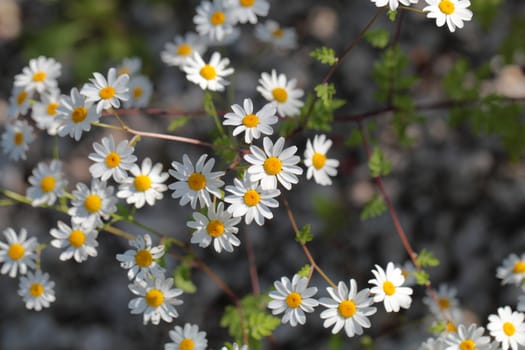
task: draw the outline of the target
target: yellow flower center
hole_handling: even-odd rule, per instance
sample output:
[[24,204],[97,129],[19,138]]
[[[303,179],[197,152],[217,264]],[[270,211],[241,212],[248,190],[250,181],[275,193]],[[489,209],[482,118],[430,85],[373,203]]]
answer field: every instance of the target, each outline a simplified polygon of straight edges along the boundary
[[210,16],[210,20],[211,24],[216,26],[221,25],[225,22],[226,16],[225,18],[225,13],[221,11],[216,11]]
[[288,94],[286,90],[283,88],[279,87],[272,89],[272,93],[273,97],[277,102],[282,103],[286,102],[288,98]]
[[135,262],[139,267],[144,268],[148,267],[152,264],[153,260],[153,257],[150,251],[146,249],[141,249],[143,250],[138,250],[136,254],[135,255]]
[[144,174],[139,174],[141,175],[136,176],[134,180],[134,186],[137,191],[143,192],[147,190],[151,187],[152,182],[150,177],[149,176]]
[[29,293],[35,298],[39,297],[44,293],[44,289],[41,283],[33,283],[29,288]]
[[22,144],[24,140],[24,134],[21,132],[16,132],[14,136],[14,144],[18,146]]
[[43,192],[47,193],[51,192],[55,188],[56,182],[54,177],[52,176],[46,176],[41,180],[40,185],[40,187]]
[[135,87],[133,90],[133,97],[136,99],[140,98],[143,94],[143,89],[140,87]]
[[459,348],[461,350],[474,350],[476,349],[476,345],[474,341],[470,339],[465,339],[460,343]]
[[38,71],[40,72],[36,72],[33,76],[33,81],[37,82],[41,82],[45,80],[46,76],[46,73],[42,71]]
[[277,38],[281,38],[284,34],[283,30],[279,28],[275,30],[272,33],[273,36]]
[[455,5],[449,0],[442,0],[439,4],[438,6],[441,12],[447,15],[451,15],[455,10]]
[[450,300],[448,298],[442,297],[444,298],[438,298],[438,305],[441,310],[445,310],[450,308]]
[[274,175],[278,174],[281,170],[282,168],[282,164],[281,160],[276,157],[270,157],[264,161],[263,166],[263,167],[265,171],[268,175]]
[[177,48],[177,54],[181,56],[188,56],[192,53],[193,49],[192,48],[189,44],[183,43],[184,44],[180,44]]
[[131,73],[130,72],[129,68],[125,66],[124,66],[120,68],[118,72],[118,75],[127,74]]
[[73,247],[78,248],[82,246],[84,244],[86,237],[83,231],[79,230],[71,230],[69,238],[69,242]]
[[13,260],[17,260],[21,259],[24,255],[25,253],[25,249],[23,245],[19,243],[14,243],[12,244],[11,244],[8,250],[8,253],[9,257]]
[[120,156],[118,153],[114,152],[109,152],[105,159],[105,163],[107,167],[112,168],[117,167],[120,163]]
[[383,290],[386,295],[390,296],[394,294],[396,289],[396,288],[393,283],[389,281],[385,281],[383,284]]
[[56,110],[59,106],[59,104],[55,102],[51,102],[53,103],[49,103],[47,107],[47,114],[50,115],[54,115],[56,114]]
[[516,262],[513,268],[513,272],[516,273],[525,273],[525,261],[519,260],[521,261]]
[[405,280],[409,278],[410,274],[408,270],[404,269],[402,269],[401,272]]
[[115,94],[115,90],[113,87],[109,86],[103,88],[99,91],[99,95],[102,99],[106,100],[112,98]]
[[446,331],[449,332],[457,332],[457,328],[453,322],[448,322],[446,327]]
[[260,199],[260,195],[259,194],[256,190],[251,189],[247,191],[246,191],[243,197],[244,201],[244,203],[248,206],[255,206],[259,203]]
[[193,350],[195,346],[195,345],[194,341],[190,338],[184,338],[179,344],[179,350]]
[[317,152],[313,155],[312,159],[312,163],[314,167],[314,168],[318,170],[324,167],[326,160],[326,156],[323,154]]
[[207,80],[213,80],[216,76],[217,75],[216,71],[214,67],[208,64],[207,64],[199,70],[201,71],[199,72],[202,77]]
[[515,326],[510,322],[505,322],[503,325],[503,331],[506,335],[510,337],[511,336],[515,333]]
[[78,123],[84,121],[87,116],[87,109],[84,107],[78,107],[73,110],[71,115],[73,122]]
[[157,307],[163,304],[164,300],[164,297],[163,292],[157,289],[151,289],[146,293],[145,298],[146,303],[151,307]]
[[102,200],[99,195],[93,194],[89,194],[86,198],[84,202],[84,205],[86,209],[89,213],[94,213],[98,211],[99,211],[102,206]]
[[349,318],[353,316],[356,312],[356,307],[355,303],[351,300],[344,300],[339,304],[338,309],[339,314],[344,318]]
[[16,100],[18,105],[19,105],[23,104],[26,99],[28,95],[26,91],[21,91],[18,95]]
[[295,308],[299,307],[302,301],[302,298],[300,294],[296,292],[290,292],[292,293],[288,294],[285,300],[286,303],[288,307],[293,308]]
[[206,180],[205,176],[200,173],[193,173],[189,176],[188,180],[188,184],[189,188],[195,191],[199,191],[205,188],[206,184]]
[[224,232],[224,224],[219,220],[212,220],[207,224],[206,229],[209,235],[216,238],[217,237],[221,236]]
[[244,7],[250,7],[254,5],[255,1],[256,0],[240,0],[240,5]]
[[259,118],[254,114],[249,114],[245,116],[244,117],[242,120],[243,125],[247,127],[248,128],[252,128],[256,127],[259,123]]

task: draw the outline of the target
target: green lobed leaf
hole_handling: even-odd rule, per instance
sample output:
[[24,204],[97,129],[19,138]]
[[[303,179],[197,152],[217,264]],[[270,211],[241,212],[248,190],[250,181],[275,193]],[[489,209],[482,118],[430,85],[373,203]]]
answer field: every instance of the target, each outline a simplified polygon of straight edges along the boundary
[[189,116],[179,116],[170,123],[167,128],[168,131],[171,132],[175,131],[177,129],[182,127],[188,123],[191,119],[191,117]]
[[389,10],[387,13],[387,15],[390,20],[390,21],[394,22],[396,18],[397,14],[397,11],[395,10]]
[[444,321],[438,321],[434,323],[428,328],[429,332],[437,335],[442,334],[446,329],[446,322]]
[[380,195],[375,194],[367,203],[361,213],[360,217],[362,221],[380,216],[386,211],[387,207],[384,201]]
[[191,268],[189,264],[185,261],[178,265],[173,274],[174,278],[174,282],[175,286],[187,293],[195,293],[197,289],[195,285],[191,280]]
[[320,84],[315,87],[314,89],[316,92],[317,96],[323,103],[325,107],[329,107],[331,106],[331,102],[336,91],[335,87],[333,83],[323,83],[325,84]]
[[378,29],[374,30],[369,30],[365,35],[365,39],[373,46],[377,48],[385,48],[387,45],[389,41],[389,33],[387,30],[381,29]]
[[313,234],[311,233],[311,229],[310,224],[306,224],[296,235],[296,241],[300,243],[301,244],[305,244],[309,242],[313,239]]
[[425,271],[424,270],[418,271],[417,270],[413,272],[413,274],[416,280],[416,283],[420,285],[425,285],[430,281],[429,278],[429,274]]
[[298,275],[302,277],[306,277],[307,278],[310,274],[311,268],[310,264],[306,264],[297,272],[297,276]]
[[324,47],[317,48],[311,52],[310,51],[310,56],[324,64],[332,65],[336,63],[339,59],[335,56],[335,52],[333,49],[326,47],[322,46]]
[[434,267],[439,265],[440,263],[439,259],[436,258],[432,252],[427,250],[423,248],[416,258],[416,260],[421,267]]
[[376,146],[373,151],[368,163],[370,172],[372,177],[384,176],[389,174],[391,170],[391,162],[385,157],[380,148]]

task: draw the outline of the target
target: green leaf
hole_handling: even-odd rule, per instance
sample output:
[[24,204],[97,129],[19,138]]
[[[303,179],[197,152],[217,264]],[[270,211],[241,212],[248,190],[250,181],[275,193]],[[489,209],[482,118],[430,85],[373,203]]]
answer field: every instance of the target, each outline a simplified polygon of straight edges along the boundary
[[311,229],[310,224],[306,224],[299,232],[298,231],[296,237],[296,241],[303,245],[309,242],[313,239],[313,236],[310,230]]
[[305,264],[297,273],[297,275],[307,278],[310,275],[311,267],[309,264]]
[[389,41],[389,32],[383,29],[378,29],[374,30],[371,30],[365,33],[365,39],[373,46],[377,48],[385,48],[387,45]]
[[380,216],[386,211],[387,207],[382,197],[375,193],[374,196],[367,203],[361,213],[360,217],[362,221]]
[[383,154],[380,148],[376,146],[373,151],[368,163],[370,172],[372,177],[384,176],[389,174],[391,170],[391,163]]
[[429,281],[429,274],[425,271],[423,270],[419,271],[417,270],[412,272],[416,280],[417,284],[422,285],[426,285]]
[[281,322],[280,318],[278,318],[266,313],[265,311],[261,311],[255,312],[249,314],[247,318],[248,322],[247,323],[249,330],[249,336],[256,340],[260,340],[264,337],[271,335],[273,331]]
[[326,47],[322,47],[318,48],[310,52],[310,56],[324,64],[332,65],[336,63],[339,59],[335,56],[335,52],[333,49]]
[[397,14],[397,11],[395,10],[389,10],[387,13],[387,15],[390,20],[390,21],[394,22],[396,18]]
[[446,329],[446,322],[444,321],[438,321],[434,323],[428,328],[429,332],[437,335],[442,334]]
[[195,293],[197,289],[195,285],[191,280],[191,268],[188,262],[184,261],[178,265],[173,274],[174,278],[174,282],[175,286],[187,293]]
[[440,263],[439,259],[436,258],[431,251],[429,251],[424,248],[423,248],[416,258],[416,260],[421,267],[434,267],[439,265]]
[[171,122],[168,126],[167,130],[170,132],[172,132],[179,128],[183,127],[187,122],[191,120],[191,117],[189,116],[179,116]]
[[377,348],[374,344],[374,342],[372,338],[370,336],[366,335],[361,337],[360,342],[363,349],[368,350],[377,350]]
[[352,130],[349,137],[345,140],[345,145],[351,147],[361,145],[362,141],[362,136],[358,129],[352,129]]
[[237,155],[235,148],[230,139],[227,135],[220,135],[215,138],[213,142],[214,146],[214,151],[225,161],[223,162],[229,163],[233,161]]
[[332,98],[336,91],[335,87],[332,82],[328,84],[326,83],[322,84],[318,84],[314,89],[316,92],[318,98],[320,98],[323,103],[325,107],[329,107],[331,104]]

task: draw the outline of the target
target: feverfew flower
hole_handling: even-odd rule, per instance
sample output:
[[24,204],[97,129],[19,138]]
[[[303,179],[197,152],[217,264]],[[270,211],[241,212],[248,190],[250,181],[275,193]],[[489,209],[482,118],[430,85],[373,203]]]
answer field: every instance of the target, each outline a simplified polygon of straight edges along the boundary
[[56,239],[51,240],[51,245],[56,248],[64,249],[59,258],[62,262],[73,258],[76,262],[80,263],[86,260],[89,256],[96,257],[98,244],[97,240],[98,232],[91,228],[77,224],[72,224],[71,227],[61,221],[57,221],[58,229],[54,228],[50,230],[50,235]]
[[459,325],[457,332],[452,332],[448,333],[445,340],[447,345],[446,350],[463,350],[467,349],[484,350],[489,350],[491,345],[489,344],[491,339],[487,336],[483,336],[484,331],[484,327],[477,327],[474,323],[467,328],[463,325]]
[[174,160],[171,164],[174,170],[170,169],[168,173],[178,181],[169,185],[168,188],[175,191],[171,194],[173,198],[180,198],[180,205],[183,206],[189,203],[194,210],[198,201],[201,208],[210,206],[212,202],[210,197],[210,193],[220,199],[221,195],[219,188],[223,186],[224,182],[218,178],[224,175],[224,171],[211,172],[216,160],[212,158],[206,161],[207,154],[202,154],[194,167],[188,156],[184,153],[182,164]]
[[228,58],[221,58],[221,56],[218,52],[214,52],[212,55],[209,63],[205,63],[199,53],[195,53],[186,61],[182,67],[182,69],[186,74],[186,78],[190,81],[200,86],[201,89],[205,90],[207,89],[211,91],[223,91],[225,86],[230,83],[223,78],[235,72],[233,68],[227,68],[230,62]]
[[313,176],[316,183],[325,186],[333,184],[330,177],[338,175],[336,168],[339,164],[339,161],[334,159],[327,159],[326,153],[327,153],[332,144],[332,140],[326,139],[326,135],[315,135],[313,143],[308,138],[306,149],[304,153],[304,163],[307,168],[307,179],[311,179]]
[[128,98],[128,84],[130,77],[128,74],[122,74],[117,77],[117,72],[115,68],[110,68],[108,72],[108,78],[104,77],[102,74],[97,72],[93,73],[94,77],[90,79],[91,82],[84,85],[80,92],[82,95],[86,96],[86,102],[89,103],[97,102],[96,111],[99,115],[104,110],[112,108],[120,108],[120,101],[126,101]]
[[130,301],[128,305],[132,314],[139,314],[143,313],[143,321],[145,325],[150,321],[155,325],[159,324],[161,319],[167,322],[171,322],[174,318],[178,317],[178,313],[174,307],[183,303],[183,301],[175,298],[183,293],[182,289],[173,288],[173,279],[169,278],[165,279],[164,275],[152,276],[146,274],[144,279],[135,279],[134,283],[127,285],[132,293],[138,296]]
[[415,266],[413,264],[410,260],[406,260],[403,266],[399,266],[403,275],[405,279],[404,285],[407,286],[411,286],[416,284],[416,279],[414,275],[414,273],[416,270]]
[[146,76],[140,75],[136,75],[131,78],[129,82],[129,99],[126,101],[124,101],[124,108],[140,108],[147,107],[150,101],[153,91],[153,86],[150,80]]
[[234,226],[240,222],[241,218],[232,217],[232,214],[224,210],[224,206],[222,202],[220,202],[215,210],[212,205],[208,209],[207,217],[198,212],[193,212],[193,217],[194,221],[187,222],[187,226],[196,230],[192,235],[191,242],[204,248],[209,246],[213,241],[213,247],[219,254],[223,249],[228,252],[233,252],[233,247],[240,246],[240,241],[234,234],[238,233],[238,228]]
[[40,270],[35,270],[35,272],[29,271],[26,276],[21,276],[20,278],[18,294],[22,297],[27,309],[32,310],[39,311],[50,306],[50,303],[55,302],[55,296],[54,289],[55,283],[49,280],[49,273],[44,273]]
[[61,75],[61,64],[52,58],[48,58],[41,56],[37,58],[29,60],[29,66],[24,68],[22,73],[15,76],[15,81],[14,85],[20,87],[29,92],[35,91],[42,94],[45,91],[51,91],[57,87],[57,83],[56,79]]
[[419,348],[419,350],[445,350],[446,348],[446,344],[444,340],[440,337],[436,338],[430,338],[425,341]]
[[153,166],[150,158],[145,158],[142,163],[141,167],[135,164],[130,168],[131,176],[124,180],[120,185],[116,196],[120,198],[125,198],[128,204],[134,204],[136,208],[142,208],[146,202],[149,205],[154,205],[155,201],[163,198],[162,192],[167,191],[167,186],[163,183],[168,179],[169,175],[167,172],[162,172],[162,164],[158,163]]
[[179,326],[175,326],[174,329],[169,332],[169,336],[173,342],[165,344],[164,350],[206,350],[208,342],[206,338],[206,332],[200,331],[197,325],[186,323],[183,328]]
[[305,324],[306,320],[305,312],[310,313],[314,311],[314,307],[318,306],[319,302],[311,297],[317,293],[317,287],[307,287],[308,282],[307,278],[295,274],[291,282],[287,277],[282,277],[280,281],[275,281],[274,286],[276,290],[269,293],[269,296],[273,299],[268,304],[268,308],[272,309],[272,314],[276,315],[284,312],[282,323],[289,323],[293,327],[299,324]]
[[525,253],[523,253],[519,256],[513,253],[504,260],[502,266],[498,267],[496,277],[502,279],[502,284],[513,284],[518,286],[522,284],[525,278]]
[[61,123],[58,129],[58,133],[61,137],[68,135],[78,141],[81,137],[83,132],[91,130],[91,123],[99,120],[100,116],[96,113],[95,108],[91,105],[86,103],[85,97],[81,96],[77,88],[73,88],[70,93],[70,97],[64,95],[61,99],[60,104],[57,110],[57,121]]
[[396,267],[392,262],[387,263],[386,273],[380,266],[375,265],[376,270],[371,270],[375,278],[368,281],[375,286],[370,289],[371,293],[374,294],[374,302],[383,302],[386,312],[398,312],[402,308],[408,309],[410,306],[412,301],[410,296],[413,292],[411,288],[402,286],[404,282],[404,278],[402,274],[401,269]]
[[429,6],[426,6],[422,11],[427,12],[427,18],[432,18],[436,19],[436,26],[441,27],[446,23],[450,32],[454,32],[456,28],[463,28],[464,24],[464,21],[470,21],[473,15],[472,11],[467,8],[470,6],[470,1],[466,0],[425,0]]
[[256,38],[265,43],[270,44],[278,48],[287,50],[291,49],[295,49],[297,46],[297,35],[295,29],[291,28],[284,28],[280,26],[278,22],[271,20],[267,20],[265,23],[257,24],[255,28],[255,34]]
[[211,39],[220,41],[233,30],[233,19],[230,13],[226,7],[223,0],[213,0],[213,2],[206,1],[202,1],[200,5],[196,8],[197,13],[194,17],[193,20],[196,25],[197,32],[202,36],[207,36]]
[[281,183],[287,190],[291,190],[292,184],[297,184],[299,180],[296,175],[302,175],[303,169],[295,165],[300,161],[299,156],[296,156],[297,146],[292,146],[283,150],[285,139],[281,137],[273,144],[269,137],[264,137],[263,142],[264,151],[260,148],[254,145],[250,147],[251,154],[244,155],[244,159],[252,165],[248,168],[247,173],[250,177],[251,181],[261,181],[261,188],[265,190],[277,188],[277,182]]
[[90,166],[89,170],[93,178],[99,178],[103,181],[107,181],[111,176],[117,182],[122,182],[128,177],[127,170],[130,170],[137,160],[137,156],[133,155],[134,147],[130,146],[127,140],[123,140],[116,145],[112,135],[102,138],[101,143],[94,143],[93,146],[95,153],[90,153],[88,158],[95,162],[95,163]]
[[18,120],[13,123],[9,123],[5,125],[6,129],[2,135],[1,142],[4,153],[8,155],[9,158],[15,161],[22,159],[26,159],[26,153],[29,148],[29,144],[34,140],[33,129],[25,120]]
[[245,176],[242,182],[236,178],[234,180],[234,186],[226,186],[224,189],[232,194],[225,196],[224,201],[230,204],[228,211],[235,217],[245,217],[245,223],[249,224],[254,220],[258,225],[262,226],[266,219],[272,219],[273,215],[269,208],[277,208],[279,205],[278,201],[274,198],[280,195],[280,190],[276,189],[263,190],[258,182],[254,182],[250,180],[249,176]]
[[441,284],[436,292],[437,304],[427,291],[427,296],[423,298],[423,303],[427,305],[435,316],[441,319],[444,313],[449,319],[458,311],[459,303],[456,297],[457,291],[455,288],[443,284]]
[[122,62],[117,68],[117,73],[119,76],[125,74],[129,75],[130,77],[131,78],[140,72],[142,66],[142,62],[140,58],[136,57],[131,57],[129,58],[124,58]]
[[[233,343],[232,346],[232,350],[249,350],[248,345],[244,344],[245,345],[240,346],[236,343]],[[224,346],[220,349],[223,350],[229,350],[229,348],[225,346]]]
[[140,236],[133,240],[129,240],[129,245],[136,249],[127,250],[124,254],[117,254],[116,256],[117,260],[121,263],[120,266],[125,269],[129,269],[128,273],[128,277],[131,281],[135,278],[144,279],[146,274],[151,274],[155,276],[162,275],[164,270],[161,266],[157,264],[156,260],[161,258],[165,254],[164,245],[152,246],[152,240],[149,234],[145,234],[144,236]]
[[37,127],[42,130],[46,130],[49,135],[56,135],[60,124],[56,117],[57,115],[57,110],[60,104],[59,102],[60,98],[60,93],[57,89],[57,91],[50,94],[45,94],[41,95],[41,102],[36,102],[33,107],[33,110],[31,116],[36,123]]
[[244,138],[245,142],[249,144],[255,139],[259,138],[261,134],[270,135],[273,133],[273,128],[270,126],[277,123],[278,119],[275,115],[276,113],[276,109],[274,105],[270,103],[264,105],[262,109],[255,113],[253,111],[253,104],[251,99],[244,99],[242,108],[240,105],[235,104],[231,106],[234,113],[226,113],[224,116],[225,120],[223,122],[224,125],[231,125],[236,127],[231,135],[236,136],[243,132],[245,133]]
[[202,37],[193,32],[189,32],[182,36],[176,36],[173,43],[169,42],[165,45],[165,49],[161,53],[161,60],[168,65],[175,66],[183,66],[193,54],[195,52],[201,55],[206,51],[206,42]]
[[346,335],[350,337],[363,334],[363,328],[370,328],[371,324],[367,316],[375,314],[377,310],[375,307],[370,307],[373,301],[369,293],[369,289],[366,288],[358,292],[357,287],[357,282],[352,278],[349,283],[350,289],[343,282],[339,282],[337,289],[327,286],[327,290],[332,298],[321,298],[319,301],[320,304],[329,308],[321,313],[320,317],[325,320],[323,326],[326,328],[333,326],[332,333],[335,334],[344,328]]
[[300,99],[304,93],[302,89],[296,89],[296,79],[287,80],[286,76],[282,74],[277,75],[276,71],[272,69],[271,76],[269,73],[263,72],[258,80],[259,84],[257,87],[257,91],[261,93],[264,98],[269,101],[275,103],[279,115],[284,116],[293,116],[299,114],[301,108],[304,104]]
[[231,14],[233,22],[257,24],[257,16],[264,17],[268,15],[269,10],[270,6],[267,0],[226,0],[226,3],[230,11],[230,16]]
[[54,204],[56,200],[64,194],[64,189],[67,183],[63,176],[62,169],[62,162],[53,159],[49,165],[44,162],[40,162],[34,170],[28,180],[31,185],[27,190],[26,197],[31,200],[33,206],[39,206],[43,204],[52,205]]
[[16,118],[19,114],[23,115],[27,113],[31,105],[31,100],[33,96],[33,92],[29,92],[23,89],[23,87],[17,86],[13,86],[13,87],[9,101],[8,109],[7,114],[8,118],[12,120]]
[[420,0],[370,0],[378,7],[382,7],[387,5],[388,3],[390,10],[394,11],[399,7],[399,3],[406,6],[410,6],[410,4],[415,4]]
[[498,315],[491,314],[488,318],[489,322],[487,328],[492,336],[501,344],[501,349],[506,350],[510,348],[513,350],[517,350],[519,345],[525,345],[525,331],[524,314],[516,311],[513,312],[509,306],[497,308]]
[[35,268],[35,262],[37,258],[35,250],[38,245],[38,243],[35,237],[27,238],[27,231],[23,228],[20,229],[20,233],[19,237],[12,228],[6,228],[3,233],[7,241],[6,243],[0,241],[0,260],[3,264],[0,273],[4,274],[8,273],[11,278],[16,277],[18,271],[22,274],[27,274],[27,267]]
[[207,40],[207,44],[209,48],[214,47],[222,47],[230,45],[238,41],[241,35],[241,29],[237,27],[234,27],[232,31],[225,35],[220,41],[215,39],[209,39]]
[[72,216],[72,222],[87,227],[98,227],[103,225],[102,219],[108,219],[110,215],[116,211],[116,204],[117,200],[113,195],[114,190],[112,186],[108,186],[105,182],[93,179],[91,183],[91,188],[88,188],[84,183],[78,183],[75,190],[72,193],[74,197],[71,203],[73,207],[68,210],[68,214]]

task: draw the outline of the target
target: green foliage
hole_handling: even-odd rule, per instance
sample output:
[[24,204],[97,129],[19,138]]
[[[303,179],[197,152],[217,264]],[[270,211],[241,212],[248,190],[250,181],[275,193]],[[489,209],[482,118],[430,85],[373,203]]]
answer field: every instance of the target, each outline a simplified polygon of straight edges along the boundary
[[217,114],[214,102],[212,93],[209,91],[205,91],[203,99],[203,105],[205,113],[211,116],[217,116]]
[[226,163],[230,163],[235,159],[238,154],[235,149],[235,145],[233,144],[231,139],[226,135],[220,135],[215,138],[213,142],[214,146],[214,150]]
[[361,220],[363,221],[368,219],[377,217],[381,215],[386,211],[387,207],[382,197],[375,193],[374,195],[367,203],[363,209],[360,216]]
[[429,332],[435,334],[435,335],[439,335],[443,333],[446,329],[446,322],[444,321],[439,321],[434,323],[428,328]]
[[309,242],[313,239],[313,234],[311,233],[311,229],[310,224],[306,224],[301,230],[297,232],[296,237],[296,241],[303,245]]
[[371,30],[367,32],[366,31],[365,38],[372,46],[377,48],[381,48],[381,49],[386,47],[389,41],[389,33],[387,30],[381,29],[377,29],[375,30]]
[[434,267],[439,265],[440,263],[439,259],[435,257],[433,253],[423,248],[419,254],[417,256],[416,260],[418,264],[422,267]]
[[289,135],[295,130],[298,128],[300,120],[296,118],[288,118],[290,119],[285,119],[280,122],[279,125],[279,135],[283,137],[287,137]]
[[297,273],[297,275],[307,278],[310,275],[311,267],[309,264],[305,264]]
[[377,348],[374,344],[373,338],[367,335],[365,335],[360,338],[360,342],[363,350],[377,350]]
[[380,148],[376,146],[373,150],[368,163],[369,169],[372,177],[384,176],[389,174],[391,170],[391,162],[385,157]]
[[331,334],[329,338],[328,339],[327,349],[330,350],[343,350],[344,348],[344,342],[345,344],[343,337],[339,334]]
[[420,285],[425,285],[430,282],[429,277],[430,277],[428,273],[425,271],[423,270],[419,271],[417,270],[412,272],[416,280],[416,283]]
[[318,85],[314,88],[316,92],[317,96],[323,103],[325,107],[330,107],[332,102],[333,96],[335,94],[336,90],[333,84],[332,83],[326,84],[320,84]]
[[506,63],[514,63],[515,58],[517,54],[522,54],[525,50],[525,40],[522,39],[525,37],[525,16],[515,16],[511,18],[510,29],[504,38],[501,43],[500,51]]
[[173,273],[175,286],[187,293],[195,293],[197,289],[195,285],[191,280],[191,267],[187,260],[183,260],[177,267]]
[[311,52],[310,51],[310,56],[324,64],[332,65],[336,63],[339,59],[335,56],[335,52],[333,49],[326,47],[322,46],[324,47],[317,48]]
[[301,111],[301,119],[304,123],[306,119],[306,128],[312,130],[323,131],[327,132],[332,130],[333,115],[334,111],[342,107],[346,102],[346,100],[330,98],[328,100],[314,99],[313,95],[309,94]]
[[394,22],[396,20],[397,12],[396,10],[388,10],[387,15],[390,20],[390,21]]
[[175,130],[180,128],[187,124],[191,119],[191,117],[189,116],[179,116],[170,123],[167,128],[168,131],[171,132],[175,131]]

